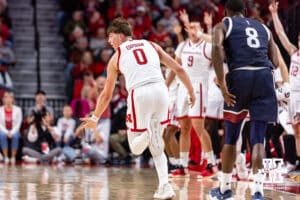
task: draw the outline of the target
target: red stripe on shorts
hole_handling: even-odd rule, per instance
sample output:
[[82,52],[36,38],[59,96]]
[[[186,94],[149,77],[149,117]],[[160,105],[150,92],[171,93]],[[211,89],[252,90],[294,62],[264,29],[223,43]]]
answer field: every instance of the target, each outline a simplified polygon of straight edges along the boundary
[[131,92],[131,105],[132,109],[133,121],[133,129],[130,130],[133,132],[143,132],[147,130],[146,128],[142,129],[138,129],[137,127],[136,114],[135,110],[134,97],[134,88]]
[[200,117],[204,117],[202,115],[202,109],[203,105],[202,98],[203,94],[202,96],[202,85],[200,82]]

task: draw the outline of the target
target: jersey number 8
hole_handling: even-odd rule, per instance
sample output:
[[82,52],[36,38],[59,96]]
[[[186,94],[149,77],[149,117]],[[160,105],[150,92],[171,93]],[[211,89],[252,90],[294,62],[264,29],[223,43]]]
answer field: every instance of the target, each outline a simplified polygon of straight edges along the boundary
[[249,27],[248,26],[245,30],[247,37],[248,35],[247,40],[247,45],[252,48],[258,48],[260,47],[260,43],[258,39],[258,35],[257,31],[253,28]]

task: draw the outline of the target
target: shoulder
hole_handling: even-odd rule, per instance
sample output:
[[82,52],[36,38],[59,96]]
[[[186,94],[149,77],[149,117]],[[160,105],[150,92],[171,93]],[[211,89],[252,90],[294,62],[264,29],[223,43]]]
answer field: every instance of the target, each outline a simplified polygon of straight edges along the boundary
[[22,111],[21,107],[14,105],[13,107],[16,111],[21,112]]

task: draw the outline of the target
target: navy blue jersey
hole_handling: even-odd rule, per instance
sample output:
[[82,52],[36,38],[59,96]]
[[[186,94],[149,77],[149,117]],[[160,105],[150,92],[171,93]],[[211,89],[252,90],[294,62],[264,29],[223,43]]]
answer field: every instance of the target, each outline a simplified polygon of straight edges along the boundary
[[226,57],[230,72],[234,69],[246,66],[259,67],[268,67],[273,68],[272,64],[268,57],[268,46],[270,38],[270,33],[268,29],[264,25],[260,23],[256,20],[250,18],[234,17],[230,18],[226,17],[223,21],[227,29],[226,36],[224,43]]

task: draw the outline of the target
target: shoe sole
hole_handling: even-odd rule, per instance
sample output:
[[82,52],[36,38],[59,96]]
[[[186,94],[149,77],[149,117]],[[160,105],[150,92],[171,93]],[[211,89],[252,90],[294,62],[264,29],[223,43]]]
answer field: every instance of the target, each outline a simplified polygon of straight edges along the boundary
[[[220,200],[214,197],[212,197],[208,194],[207,193],[206,198],[208,200]],[[226,200],[233,200],[232,196],[231,198],[223,199]]]
[[177,195],[174,194],[166,197],[157,197],[153,196],[154,199],[166,199],[164,200],[168,199],[171,199],[175,197]]

